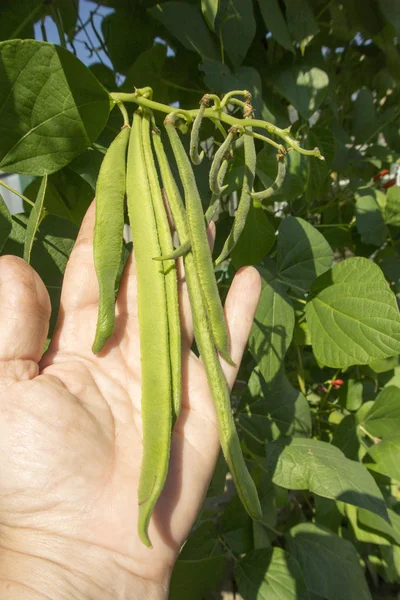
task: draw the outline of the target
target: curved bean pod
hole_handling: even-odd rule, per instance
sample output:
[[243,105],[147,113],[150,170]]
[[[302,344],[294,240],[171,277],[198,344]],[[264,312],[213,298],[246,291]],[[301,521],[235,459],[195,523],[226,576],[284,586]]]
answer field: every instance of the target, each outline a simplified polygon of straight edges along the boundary
[[200,103],[200,107],[198,112],[193,123],[191,132],[190,141],[190,147],[189,151],[191,160],[192,160],[193,164],[198,165],[201,163],[204,157],[204,150],[200,154],[198,153],[199,135],[200,129],[204,114],[205,110],[209,104],[209,100],[207,95],[204,95]]
[[258,192],[252,192],[251,197],[257,199],[261,201],[266,199],[274,195],[279,189],[282,185],[286,174],[286,165],[284,160],[283,155],[278,155],[278,170],[277,175],[275,180],[270,187],[262,191]]
[[253,136],[245,135],[244,139],[245,171],[241,195],[232,228],[226,240],[222,250],[215,262],[215,266],[219,265],[222,261],[226,259],[236,244],[244,228],[252,200],[251,198],[256,166],[256,154],[254,140]]
[[96,186],[96,210],[93,247],[94,251],[94,265],[99,284],[99,305],[95,339],[91,350],[95,353],[100,352],[113,332],[115,324],[115,286],[120,266],[123,246],[124,208],[126,181],[126,155],[130,133],[130,127],[124,127],[110,145],[102,162]]
[[[168,315],[169,348],[171,368],[172,398],[172,428],[179,417],[181,403],[181,336],[176,263],[171,260],[163,263]],[[167,254],[173,250],[173,245],[170,227],[168,221],[152,151],[150,128],[151,128],[151,115],[145,110],[142,122],[142,129],[144,156],[146,168],[148,176],[160,247],[163,254]]]
[[142,111],[139,109],[134,116],[128,150],[127,171],[127,188],[128,210],[132,234],[137,274],[137,286],[141,365],[143,451],[138,493],[139,511],[138,527],[139,537],[145,545],[151,547],[151,542],[148,535],[148,526],[153,509],[162,490],[167,476],[171,439],[172,408],[171,385],[171,367],[170,362],[166,293],[163,266],[151,259],[160,253],[160,248],[149,182],[146,170],[142,136]]
[[210,169],[209,178],[209,185],[212,192],[220,196],[225,187],[221,187],[219,173],[222,162],[227,154],[232,143],[238,131],[236,126],[232,126],[229,130],[227,136],[221,145],[218,149],[215,155]]
[[[209,385],[216,408],[221,446],[242,502],[247,512],[254,519],[259,520],[263,517],[256,487],[246,467],[232,414],[229,389],[217,354],[214,347],[213,336],[210,327],[192,252],[188,252],[184,257],[185,274],[190,300],[197,346],[204,364]],[[157,157],[163,183],[168,199],[177,232],[180,239],[185,239],[188,235],[183,203],[177,186],[166,158],[165,152],[159,138],[156,149]]]
[[164,122],[168,134],[184,189],[185,195],[188,230],[195,264],[215,343],[219,352],[228,363],[233,364],[229,351],[229,339],[224,315],[216,281],[207,237],[202,205],[192,167],[175,127],[172,117],[167,117]]

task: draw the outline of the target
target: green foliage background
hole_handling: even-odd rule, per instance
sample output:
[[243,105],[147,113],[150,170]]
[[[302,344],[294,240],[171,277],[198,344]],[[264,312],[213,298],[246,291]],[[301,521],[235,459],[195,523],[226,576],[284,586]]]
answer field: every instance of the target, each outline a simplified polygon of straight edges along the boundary
[[[121,126],[121,115],[111,109],[106,91],[132,91],[134,87],[152,86],[156,101],[196,109],[204,92],[223,94],[232,89],[249,89],[258,116],[282,128],[288,127],[304,148],[320,147],[325,162],[292,152],[287,155],[287,176],[281,190],[264,205],[254,200],[243,235],[231,258],[217,270],[221,294],[225,294],[238,267],[256,264],[264,285],[249,344],[232,397],[238,430],[262,500],[264,521],[254,524],[241,507],[220,458],[202,511],[174,569],[170,600],[218,598],[217,586],[233,586],[245,600],[346,599],[394,598],[400,581],[400,327],[398,304],[400,289],[400,187],[393,184],[395,165],[400,163],[400,50],[400,4],[395,0],[197,0],[155,2],[151,0],[104,0],[90,5],[97,20],[105,6],[114,10],[102,17],[101,26],[87,41],[93,56],[88,68],[75,58],[78,35],[91,25],[79,19],[79,1],[4,1],[0,8],[0,165],[2,171],[32,175],[33,180],[23,194],[43,204],[35,218],[40,227],[26,228],[31,208],[26,202],[24,214],[10,216],[3,201],[0,205],[0,245],[2,252],[22,256],[27,242],[32,243],[31,263],[47,284],[53,305],[52,329],[56,318],[63,273],[80,223],[91,201],[103,153]],[[231,225],[245,169],[240,155],[231,163],[223,208],[218,217],[215,256],[220,251]],[[33,23],[40,22],[45,33],[47,15],[55,21],[69,51],[32,41],[22,44],[5,40],[34,38]],[[257,190],[272,184],[276,170],[275,149],[257,142]],[[208,157],[196,171],[205,205],[208,200],[208,172],[216,130],[209,122],[200,131]],[[43,175],[47,180],[44,197],[38,192]]]

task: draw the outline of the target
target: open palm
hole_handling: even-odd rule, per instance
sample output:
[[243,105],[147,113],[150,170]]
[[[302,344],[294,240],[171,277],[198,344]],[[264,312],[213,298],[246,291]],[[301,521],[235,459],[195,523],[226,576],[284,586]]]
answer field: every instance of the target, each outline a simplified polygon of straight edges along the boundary
[[[157,581],[170,572],[180,548],[189,532],[207,489],[219,450],[216,417],[202,363],[190,350],[193,335],[189,305],[183,278],[180,282],[181,317],[183,325],[183,384],[182,411],[173,433],[168,481],[151,519],[149,532],[154,549],[143,547],[137,535],[137,491],[141,460],[140,359],[136,296],[135,264],[131,256],[125,269],[118,298],[116,331],[100,355],[94,356],[91,349],[97,318],[98,288],[92,258],[92,241],[94,210],[93,204],[85,218],[65,273],[58,326],[48,351],[41,360],[41,353],[47,333],[50,305],[44,285],[36,273],[17,257],[0,258],[0,362],[0,533],[12,540],[20,530],[29,540],[29,531],[43,539],[61,543],[64,539],[80,548],[86,548],[93,556],[106,557],[136,576]],[[248,336],[260,292],[259,276],[253,268],[246,268],[238,273],[230,289],[225,308],[231,339],[232,358],[239,365]],[[234,382],[238,369],[222,363],[230,386]]]

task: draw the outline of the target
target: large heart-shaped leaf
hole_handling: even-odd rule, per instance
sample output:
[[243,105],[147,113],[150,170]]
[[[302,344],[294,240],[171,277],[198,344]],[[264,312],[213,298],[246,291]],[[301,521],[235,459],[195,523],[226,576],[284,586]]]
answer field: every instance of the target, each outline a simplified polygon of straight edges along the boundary
[[309,290],[315,279],[331,267],[333,259],[332,249],[322,234],[305,220],[293,217],[287,217],[280,225],[278,233],[277,254],[279,278],[285,281],[296,292],[302,294]]
[[309,119],[313,113],[317,110],[323,101],[327,92],[329,83],[329,78],[326,72],[315,66],[311,67],[305,66],[294,66],[278,72],[275,82],[275,87],[283,96],[289,100],[304,119]]
[[375,359],[388,357],[400,352],[400,319],[395,297],[389,288],[379,267],[365,258],[351,258],[338,264],[331,270],[319,277],[313,285],[311,297],[306,306],[306,313],[314,354],[321,363],[331,367],[346,367],[357,364],[368,364]]
[[383,389],[377,397],[368,413],[360,424],[367,430],[369,434],[380,438],[395,435],[400,429],[400,389],[394,386],[390,386]]
[[152,16],[161,22],[172,35],[187,49],[198,53],[203,59],[214,60],[218,60],[219,54],[216,42],[210,32],[201,12],[200,7],[172,0],[154,6],[148,11]]
[[311,593],[330,600],[372,600],[359,560],[356,550],[352,544],[329,531],[311,523],[301,523],[292,528],[286,536],[291,555],[297,560],[307,586]]
[[50,174],[60,169],[86,149],[98,136],[106,124],[110,107],[109,97],[107,93],[88,68],[71,53],[56,45],[32,40],[13,40],[0,43],[0,167],[3,171],[34,175]]
[[306,586],[301,571],[297,562],[292,556],[280,548],[275,547],[268,550],[254,550],[238,561],[235,567],[235,577],[241,596],[247,600],[299,600],[312,600]]
[[285,291],[285,287],[276,281],[276,268],[273,261],[268,261],[269,270],[264,268],[260,270],[262,277],[262,290],[249,340],[249,348],[255,359],[265,380],[270,383],[280,370],[281,364],[292,339],[294,324],[294,311],[290,300]]
[[387,512],[382,495],[375,481],[366,468],[360,463],[347,459],[338,448],[330,444],[313,439],[295,438],[281,438],[266,445],[268,471],[271,473],[273,482],[283,487],[294,490],[309,490],[323,497],[334,499],[366,509],[379,515],[387,520]]

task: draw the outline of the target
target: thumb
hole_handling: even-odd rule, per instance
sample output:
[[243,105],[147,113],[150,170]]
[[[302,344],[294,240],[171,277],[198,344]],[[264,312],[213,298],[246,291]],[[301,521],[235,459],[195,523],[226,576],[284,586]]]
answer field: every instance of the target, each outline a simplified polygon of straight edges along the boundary
[[[42,355],[48,331],[51,308],[49,297],[44,284],[37,273],[25,262],[20,258],[13,256],[1,256],[0,261],[0,363],[11,361],[31,361],[38,363]],[[0,368],[0,374],[2,374],[3,368]]]

